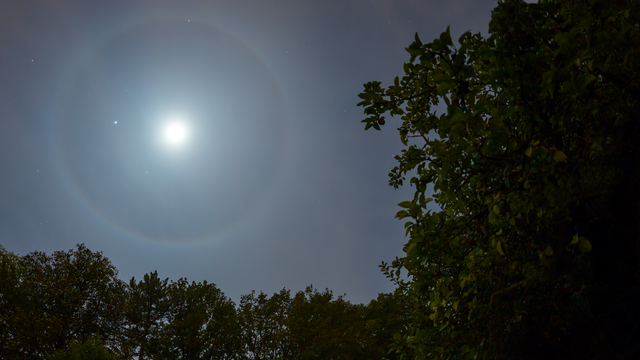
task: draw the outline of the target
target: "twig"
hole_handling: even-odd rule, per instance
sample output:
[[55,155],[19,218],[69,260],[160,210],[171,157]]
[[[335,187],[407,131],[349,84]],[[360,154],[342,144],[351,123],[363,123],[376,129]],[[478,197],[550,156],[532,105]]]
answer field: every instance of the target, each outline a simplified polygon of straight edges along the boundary
[[514,284],[506,288],[495,292],[491,295],[490,300],[489,306],[491,306],[495,295],[499,295],[503,293],[508,292],[514,289],[519,286],[526,284],[526,280],[523,280],[519,282]]

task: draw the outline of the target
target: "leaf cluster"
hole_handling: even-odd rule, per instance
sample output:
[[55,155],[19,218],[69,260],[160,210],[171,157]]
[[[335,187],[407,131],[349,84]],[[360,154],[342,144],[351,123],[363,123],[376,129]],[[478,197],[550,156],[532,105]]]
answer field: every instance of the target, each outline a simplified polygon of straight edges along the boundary
[[542,320],[547,337],[567,331],[573,315],[565,301],[585,286],[585,276],[575,268],[593,248],[589,238],[576,227],[579,216],[577,209],[602,202],[629,169],[627,155],[637,135],[640,68],[640,3],[629,1],[541,1],[534,5],[515,0],[500,2],[493,13],[488,38],[466,31],[455,46],[448,29],[430,43],[423,43],[416,33],[415,41],[406,49],[411,60],[403,66],[405,74],[386,89],[377,81],[368,82],[359,96],[366,116],[365,129],[381,130],[385,115],[400,116],[399,136],[405,148],[396,158],[398,165],[389,173],[389,184],[398,189],[409,175],[415,198],[401,203],[396,218],[409,220],[404,224],[409,239],[403,249],[406,255],[381,268],[413,302],[412,329],[400,342],[417,352],[417,358],[501,358]]

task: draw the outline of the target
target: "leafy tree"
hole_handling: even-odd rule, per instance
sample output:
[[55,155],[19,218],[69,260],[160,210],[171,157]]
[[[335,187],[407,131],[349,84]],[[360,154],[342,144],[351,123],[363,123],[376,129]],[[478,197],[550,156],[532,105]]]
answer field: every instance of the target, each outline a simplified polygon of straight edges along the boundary
[[[321,292],[309,286],[304,292],[300,291],[292,297],[289,290],[284,289],[270,297],[263,293],[243,295],[238,308],[238,317],[243,336],[244,354],[246,358],[255,360],[260,359],[383,359],[388,357],[389,345],[393,343],[393,337],[395,333],[405,328],[407,323],[403,317],[405,313],[405,303],[396,294],[381,294],[367,305],[353,305],[339,296],[336,300],[330,290]],[[390,358],[396,358],[393,353]]]
[[56,350],[53,354],[46,356],[46,360],[85,360],[89,359],[94,360],[117,360],[120,358],[108,348],[100,339],[90,338],[81,343],[73,342],[66,350]]
[[357,359],[366,358],[361,336],[364,326],[364,320],[362,316],[361,305],[354,305],[345,300],[340,296],[334,300],[332,291],[326,289],[322,293],[310,286],[304,292],[299,291],[292,300],[286,323],[289,333],[289,347],[285,354],[285,359]]
[[134,277],[130,281],[127,288],[127,301],[125,313],[125,322],[123,325],[123,344],[122,353],[129,357],[136,355],[139,360],[144,360],[154,353],[152,346],[153,339],[157,338],[160,331],[166,323],[169,309],[169,305],[167,293],[168,284],[168,279],[162,280],[158,277],[157,270],[152,273],[145,274],[142,280],[137,283]]
[[[468,358],[635,357],[640,351],[637,329],[640,312],[636,305],[639,298],[637,189],[626,185],[638,178],[638,101],[640,97],[640,3],[636,1],[564,0],[528,4],[518,0],[504,0],[494,9],[487,38],[466,31],[454,46],[448,29],[430,43],[423,43],[418,36],[407,49],[411,61],[404,65],[405,75],[385,90],[377,80],[366,84],[359,105],[365,107],[365,129],[381,130],[386,114],[402,116],[398,131],[405,148],[397,158],[398,164],[390,173],[390,186],[400,187],[409,173],[415,190],[414,199],[400,203],[399,219],[409,219],[405,226],[409,240],[403,249],[406,255],[381,268],[412,302],[411,329],[397,346],[400,354],[411,348],[416,358]],[[618,331],[608,332],[604,329],[606,299],[623,290],[633,296],[625,300],[632,322],[617,321]],[[621,273],[604,273],[608,264],[625,259]],[[609,225],[608,220],[626,230]],[[432,200],[438,206],[427,208]]]
[[21,338],[20,334],[23,311],[21,304],[25,304],[25,295],[20,286],[21,281],[23,280],[19,265],[20,257],[0,246],[0,358],[7,359],[13,359],[20,358],[21,342]]
[[0,336],[9,339],[3,346],[4,358],[17,358],[38,359],[57,350],[65,350],[73,342],[82,342],[94,337],[106,342],[112,341],[117,332],[121,316],[122,284],[117,278],[117,271],[101,253],[89,251],[84,244],[79,244],[76,249],[67,252],[57,251],[50,256],[40,252],[33,252],[20,258],[5,252],[2,255],[3,264],[0,269],[8,275],[3,283],[2,298],[9,300],[1,304],[8,309],[7,317],[3,316],[3,324],[7,332]]
[[290,336],[285,323],[290,310],[292,298],[289,290],[284,289],[270,297],[262,292],[257,296],[254,292],[242,296],[238,309],[238,319],[241,332],[241,340],[244,347],[243,353],[247,359],[255,360],[264,359],[283,359],[288,350]]
[[117,272],[107,259],[79,244],[76,249],[67,252],[57,251],[50,255],[40,252],[19,256],[0,248],[0,358],[5,359],[163,359],[370,359],[397,358],[396,354],[387,355],[394,333],[406,329],[406,300],[398,294],[381,294],[367,305],[354,305],[328,290],[320,292],[311,286],[292,297],[289,290],[284,289],[270,297],[263,293],[243,295],[238,308],[214,284],[189,282],[185,278],[174,282],[159,278],[157,271],[147,274],[138,282],[134,277],[126,284],[116,278]]
[[190,285],[186,279],[182,279],[171,283],[168,290],[169,310],[166,324],[156,340],[157,347],[159,350],[158,357],[165,359],[182,359],[186,360],[201,359],[229,359],[236,358],[240,350],[237,346],[235,307],[232,301],[225,297],[223,293],[213,284],[205,282],[201,283],[192,282]]
[[398,335],[407,331],[409,324],[407,302],[405,298],[399,293],[380,293],[376,299],[371,300],[367,306],[362,308],[365,325],[361,335],[367,359],[399,359],[397,352],[389,352],[390,345],[394,344],[394,336]]

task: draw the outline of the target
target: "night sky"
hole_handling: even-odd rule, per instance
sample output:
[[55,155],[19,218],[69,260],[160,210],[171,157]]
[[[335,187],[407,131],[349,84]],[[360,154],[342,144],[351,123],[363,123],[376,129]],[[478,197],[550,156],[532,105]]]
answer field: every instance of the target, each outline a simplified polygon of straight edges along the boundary
[[[409,57],[405,50],[417,33],[428,43],[449,25],[454,39],[467,30],[486,33],[495,1],[310,0],[126,0],[5,0],[0,2],[0,245],[21,255],[34,251],[67,250],[82,242],[109,258],[125,281],[157,270],[160,277],[212,282],[235,301],[252,290],[274,293],[285,287],[295,292],[311,284],[320,289],[328,288],[354,302],[366,302],[393,287],[377,266],[400,255],[405,239],[402,222],[394,218],[398,203],[413,197],[413,188],[395,190],[386,184],[401,146],[396,129],[400,119],[388,119],[382,132],[364,131],[362,108],[356,107],[364,83],[376,79],[388,86]],[[170,126],[180,126],[181,133],[167,134]]]

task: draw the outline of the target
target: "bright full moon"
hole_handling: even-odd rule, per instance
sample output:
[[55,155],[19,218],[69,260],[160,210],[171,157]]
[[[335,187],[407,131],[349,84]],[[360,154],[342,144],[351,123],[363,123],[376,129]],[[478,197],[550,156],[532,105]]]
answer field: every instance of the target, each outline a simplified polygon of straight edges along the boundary
[[184,141],[186,137],[186,129],[183,124],[177,123],[169,124],[165,130],[165,137],[167,141],[173,144],[178,144]]

